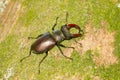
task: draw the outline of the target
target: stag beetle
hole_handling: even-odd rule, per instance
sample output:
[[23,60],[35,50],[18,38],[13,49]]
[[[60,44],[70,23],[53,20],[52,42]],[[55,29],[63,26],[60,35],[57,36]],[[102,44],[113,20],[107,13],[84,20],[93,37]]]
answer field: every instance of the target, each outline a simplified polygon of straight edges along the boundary
[[[32,52],[36,54],[41,54],[46,53],[46,54],[39,63],[38,69],[39,67],[38,71],[40,74],[40,65],[43,61],[48,55],[48,51],[50,50],[55,46],[57,46],[63,56],[71,60],[73,59],[69,57],[67,57],[67,56],[63,54],[63,52],[60,47],[69,48],[73,48],[74,50],[74,47],[69,47],[65,46],[62,44],[61,43],[62,41],[67,40],[71,40],[73,38],[82,37],[84,33],[78,25],[74,24],[67,24],[67,21],[68,13],[66,13],[66,24],[60,27],[62,28],[59,30],[54,30],[54,29],[57,24],[58,17],[57,16],[56,21],[52,28],[52,33],[48,32],[44,33],[46,34],[41,34],[36,37],[27,37],[30,39],[37,39],[31,46],[30,50],[29,55],[21,59],[20,62],[21,62],[25,59],[29,57],[31,55],[31,51]],[[74,34],[70,33],[70,29],[73,28],[74,28],[78,30],[78,33]]]

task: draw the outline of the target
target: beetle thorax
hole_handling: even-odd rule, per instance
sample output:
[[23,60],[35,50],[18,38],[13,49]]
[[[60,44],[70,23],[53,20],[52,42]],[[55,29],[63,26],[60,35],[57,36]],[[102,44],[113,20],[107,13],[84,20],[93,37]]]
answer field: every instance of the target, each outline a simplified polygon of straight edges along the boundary
[[56,30],[54,31],[53,32],[53,36],[57,43],[58,42],[62,42],[65,38],[63,34],[60,30]]

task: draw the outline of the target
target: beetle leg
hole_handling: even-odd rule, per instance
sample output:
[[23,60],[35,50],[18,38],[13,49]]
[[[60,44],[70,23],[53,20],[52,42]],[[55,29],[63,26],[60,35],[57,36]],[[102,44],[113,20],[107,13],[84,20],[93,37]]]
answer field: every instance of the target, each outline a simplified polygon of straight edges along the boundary
[[64,46],[66,45],[60,44],[58,45],[64,48],[69,48],[76,49],[74,47]]
[[48,52],[46,52],[46,54],[43,58],[39,63],[38,67],[39,69],[38,70],[38,74],[40,74],[40,65],[43,61],[48,55]]
[[52,30],[53,32],[56,25],[57,25],[57,21],[59,17],[58,18],[57,16],[56,21],[52,28]]
[[82,47],[82,43],[80,43],[75,40],[73,40],[81,46],[79,47]]
[[41,34],[36,37],[28,37],[28,39],[36,39],[42,36],[44,34]]
[[68,57],[65,55],[64,54],[61,49],[59,45],[57,45],[57,46],[60,51],[62,55],[68,59],[73,60],[72,58]]
[[21,59],[20,62],[21,62],[25,59],[29,57],[30,57],[31,53],[31,48],[29,54],[29,55]]

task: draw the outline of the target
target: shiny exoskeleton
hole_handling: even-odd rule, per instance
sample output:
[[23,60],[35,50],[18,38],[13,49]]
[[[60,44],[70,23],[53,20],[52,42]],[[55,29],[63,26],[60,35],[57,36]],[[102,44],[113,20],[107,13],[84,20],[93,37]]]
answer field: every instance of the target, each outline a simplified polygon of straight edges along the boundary
[[[65,46],[62,44],[60,43],[65,40],[69,40],[73,38],[82,37],[83,35],[83,30],[81,30],[81,29],[78,25],[74,24],[67,24],[67,22],[68,12],[66,15],[66,24],[62,26],[60,30],[54,30],[54,29],[57,24],[58,17],[56,18],[56,22],[53,26],[52,29],[52,33],[48,32],[47,32],[44,34],[42,34],[36,37],[37,38],[31,37],[28,38],[31,39],[29,38],[36,39],[37,39],[31,46],[29,55],[20,60],[21,63],[23,60],[31,55],[31,51],[32,52],[36,54],[41,54],[46,53],[46,54],[43,58],[39,63],[39,74],[40,72],[40,65],[47,56],[48,55],[48,51],[50,50],[55,46],[57,46],[60,51],[64,57],[68,58],[68,59],[72,60],[73,59],[64,55],[61,49],[61,47],[68,48],[73,48],[74,50],[74,47],[69,47]],[[78,33],[74,34],[73,35],[70,31],[71,28],[74,28],[78,30]]]

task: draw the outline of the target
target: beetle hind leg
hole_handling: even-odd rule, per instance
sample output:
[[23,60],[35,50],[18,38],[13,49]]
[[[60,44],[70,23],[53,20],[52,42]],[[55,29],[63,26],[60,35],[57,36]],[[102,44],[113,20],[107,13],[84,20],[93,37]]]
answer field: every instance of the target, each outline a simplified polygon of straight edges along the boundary
[[21,59],[20,62],[21,62],[25,59],[31,56],[31,48],[29,54],[29,55]]
[[38,68],[38,74],[40,74],[40,66],[41,64],[48,55],[48,52],[46,52],[46,54],[43,58],[39,63]]

